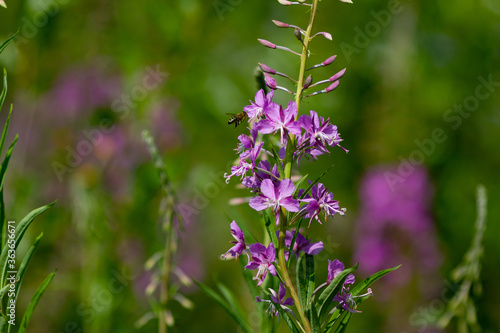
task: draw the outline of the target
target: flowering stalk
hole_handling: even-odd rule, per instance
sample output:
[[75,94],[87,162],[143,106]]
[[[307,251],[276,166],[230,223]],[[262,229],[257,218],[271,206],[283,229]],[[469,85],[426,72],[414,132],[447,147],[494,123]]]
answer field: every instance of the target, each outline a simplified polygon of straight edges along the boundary
[[[271,316],[281,315],[293,332],[327,332],[347,313],[358,313],[357,304],[372,295],[371,291],[361,294],[373,282],[391,270],[386,270],[378,273],[351,290],[350,285],[354,283],[354,271],[358,266],[347,269],[336,259],[326,282],[315,289],[314,256],[324,248],[322,242],[313,243],[304,236],[300,228],[302,221],[309,220],[309,228],[313,219],[322,224],[327,218],[336,214],[344,215],[345,211],[324,184],[319,183],[320,176],[303,189],[307,175],[295,183],[291,173],[294,163],[300,168],[300,160],[305,157],[315,160],[320,156],[329,153],[329,147],[340,146],[341,138],[335,126],[312,110],[307,114],[299,115],[300,99],[332,91],[339,85],[339,79],[344,75],[345,69],[327,79],[314,84],[311,73],[306,78],[304,72],[332,64],[336,56],[330,57],[321,63],[306,69],[310,41],[318,34],[331,40],[331,35],[326,32],[313,34],[314,21],[319,0],[312,0],[309,21],[307,29],[274,20],[275,25],[281,28],[294,28],[294,36],[302,45],[299,73],[297,80],[266,65],[260,64],[265,83],[271,90],[267,95],[262,88],[257,93],[253,102],[242,110],[249,121],[250,135],[242,134],[238,137],[240,143],[235,150],[239,156],[239,163],[231,168],[231,173],[224,175],[227,183],[234,176],[240,177],[241,183],[255,195],[248,200],[249,207],[263,213],[265,224],[271,243],[267,245],[256,243],[247,245],[244,234],[235,220],[231,224],[231,232],[236,240],[231,243],[236,244],[223,255],[224,259],[237,258],[244,253],[248,259],[245,269],[258,270],[253,280],[257,281],[257,286],[279,280],[279,292],[271,288],[268,299],[257,297],[257,301],[271,304],[268,312]],[[272,101],[275,90],[282,90],[294,94],[294,99],[285,107]],[[217,297],[205,286],[200,285],[209,295],[226,308],[236,307],[230,297]],[[296,83],[296,94],[279,85],[271,75],[276,75]],[[303,97],[304,91],[327,82],[332,83],[326,88]],[[280,46],[266,40],[258,39],[267,48],[291,51],[288,47]],[[297,283],[292,282],[289,272],[293,260],[297,271]],[[244,329],[247,325],[235,312],[230,313]],[[299,2],[279,1],[284,5],[306,4],[305,0]],[[296,227],[292,234],[290,228],[292,222]],[[287,292],[292,298],[283,300]],[[270,214],[275,218],[275,223],[271,223]],[[290,306],[295,306],[295,312],[291,311]],[[266,279],[268,275],[275,277]],[[246,200],[232,200],[242,202]]]

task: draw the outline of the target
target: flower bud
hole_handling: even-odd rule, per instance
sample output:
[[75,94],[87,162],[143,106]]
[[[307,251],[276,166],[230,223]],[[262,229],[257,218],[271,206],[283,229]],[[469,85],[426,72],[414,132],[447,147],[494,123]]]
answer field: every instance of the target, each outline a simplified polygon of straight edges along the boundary
[[333,82],[341,78],[345,74],[346,70],[346,68],[344,68],[344,69],[340,71],[333,76],[328,79],[330,80],[328,81]]
[[302,43],[302,35],[299,29],[297,28],[294,29],[294,34],[297,40],[301,41]]
[[262,45],[272,49],[276,49],[276,45],[266,40],[262,39],[258,39],[258,40]]
[[348,3],[352,4],[353,2],[350,0],[339,0],[344,3]]
[[258,63],[261,70],[266,73],[273,74],[277,74],[275,73],[277,72],[268,66],[262,63]]
[[277,84],[276,82],[268,73],[264,72],[264,76],[266,85],[270,88],[274,90],[277,88]]
[[326,66],[332,63],[334,63],[332,62],[336,59],[336,55],[334,55],[330,57],[320,64],[323,64],[321,65]]
[[303,89],[306,89],[312,84],[313,80],[311,73],[309,76],[308,75],[304,82]]
[[332,35],[330,33],[326,32],[320,32],[320,34],[324,36],[326,39],[331,40],[332,40]]
[[292,2],[284,0],[278,0],[279,3],[283,5],[291,5],[292,3]]
[[329,86],[325,89],[326,94],[327,93],[331,91],[332,91],[338,87],[339,83],[339,81],[336,81],[334,82]]
[[288,28],[289,26],[289,24],[281,22],[276,20],[272,20],[273,23],[277,26],[281,28]]

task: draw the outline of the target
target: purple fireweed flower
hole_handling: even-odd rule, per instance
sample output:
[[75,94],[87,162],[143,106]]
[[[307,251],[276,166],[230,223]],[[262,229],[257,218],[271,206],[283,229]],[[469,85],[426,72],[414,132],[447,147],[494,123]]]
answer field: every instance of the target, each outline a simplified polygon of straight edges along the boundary
[[281,143],[284,144],[288,133],[296,135],[300,135],[301,131],[299,122],[294,120],[297,116],[297,106],[294,101],[290,101],[287,108],[283,109],[280,105],[275,104],[275,106],[271,108],[268,108],[265,114],[267,118],[260,121],[255,125],[259,132],[265,134],[274,133],[280,130],[281,139]]
[[305,131],[305,133],[300,137],[298,146],[302,148],[306,148],[309,150],[309,154],[315,157],[329,152],[326,147],[338,145],[342,140],[336,126],[331,124],[327,118],[326,122],[323,117],[319,117],[316,111],[310,111],[310,116],[306,115],[302,115],[299,120],[300,124]]
[[340,208],[338,201],[333,200],[333,193],[327,191],[327,189],[321,182],[311,187],[310,194],[311,195],[307,194],[305,198],[300,200],[307,203],[304,209],[305,209],[306,213],[303,217],[310,218],[309,227],[313,218],[315,218],[321,225],[322,223],[318,217],[322,212],[326,221],[327,216],[332,216],[336,214],[344,215],[346,210],[345,208]]
[[278,212],[280,207],[283,207],[290,212],[299,212],[299,202],[295,199],[292,196],[295,190],[295,187],[292,180],[288,179],[284,179],[276,186],[271,179],[264,179],[261,184],[260,190],[261,192],[258,196],[251,198],[249,202],[250,207],[258,211],[264,210],[271,207],[274,213],[277,217],[277,224],[279,221],[279,216]]
[[284,299],[286,293],[286,289],[282,283],[280,283],[278,293],[273,289],[269,289],[271,299],[267,300],[263,299],[258,296],[256,298],[256,302],[265,302],[269,303],[269,307],[266,311],[271,317],[276,316],[280,318],[279,312],[276,306],[280,306],[283,310],[293,314],[292,310],[287,306],[292,306],[295,304],[291,298]]
[[276,106],[276,103],[271,101],[273,96],[274,91],[272,90],[266,95],[264,94],[264,90],[260,89],[255,96],[255,102],[250,101],[251,105],[245,106],[243,110],[246,112],[250,120],[259,119],[263,117],[268,109]]
[[341,292],[334,296],[333,301],[339,302],[339,305],[344,309],[352,313],[361,313],[361,311],[355,310],[357,307],[357,305],[354,299],[357,298],[368,296],[373,296],[372,290],[369,287],[366,294],[356,296],[352,296],[352,293],[349,293],[348,290],[343,287]]
[[[337,275],[345,269],[345,268],[344,264],[337,259],[336,259],[332,261],[328,260],[328,273],[327,284],[330,284]],[[355,277],[352,273],[348,275],[343,284],[343,286],[350,285],[354,283],[355,281]]]
[[256,276],[252,279],[258,281],[257,286],[259,286],[264,280],[268,272],[272,274],[270,275],[276,276],[276,269],[274,265],[275,259],[275,249],[273,243],[270,243],[267,248],[263,245],[259,243],[254,243],[256,244],[251,244],[249,249],[252,256],[251,261],[244,267],[247,269],[258,269]]
[[[296,237],[292,251],[292,254],[294,254],[298,257],[302,251],[310,255],[315,255],[319,253],[324,249],[323,244],[320,240],[320,242],[311,243],[311,240],[306,239],[303,235],[299,232]],[[285,247],[290,248],[295,232],[286,231],[285,238]],[[285,251],[285,260],[288,260],[289,255],[289,251]],[[279,234],[279,231],[277,231],[277,238]]]
[[[242,180],[246,175],[249,170],[253,170],[256,166],[256,162],[259,155],[264,142],[263,142],[246,152],[244,152],[240,155],[240,159],[240,163],[236,166],[231,167],[231,174],[224,173],[224,178],[226,178],[226,183],[229,183],[230,178],[234,176],[241,176]],[[250,162],[246,161],[246,159],[250,159]],[[243,155],[243,158],[241,158],[241,155]]]
[[231,232],[236,241],[231,241],[231,243],[236,244],[231,248],[224,254],[221,257],[226,260],[229,254],[231,258],[235,258],[238,259],[238,258],[244,251],[247,252],[247,246],[244,239],[244,234],[239,227],[235,221],[233,220],[231,224],[230,223],[231,231]]

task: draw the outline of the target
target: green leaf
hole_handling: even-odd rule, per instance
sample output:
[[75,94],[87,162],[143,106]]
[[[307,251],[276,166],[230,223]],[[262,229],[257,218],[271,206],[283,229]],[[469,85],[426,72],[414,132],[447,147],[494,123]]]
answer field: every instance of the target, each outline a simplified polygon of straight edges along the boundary
[[[14,250],[17,248],[25,232],[31,223],[36,217],[44,212],[55,204],[55,201],[53,203],[40,207],[32,211],[27,215],[23,219],[16,227],[16,241]],[[2,250],[0,257],[0,269],[2,269],[2,273],[0,283],[2,287],[5,280],[7,268],[8,258],[8,253],[9,247],[5,246]]]
[[304,263],[303,265],[304,254],[301,254],[298,260],[297,259],[296,269],[297,291],[299,298],[300,304],[302,309],[305,310],[305,308],[307,300],[307,281],[304,272]]
[[276,249],[278,248],[278,240],[276,236],[276,231],[275,233],[274,227],[271,226],[271,220],[266,212],[267,211],[263,211],[263,215],[265,223],[265,226],[269,236]]
[[344,317],[343,317],[341,322],[335,331],[335,333],[343,333],[346,331],[347,327],[352,315],[352,313],[348,312],[347,311]]
[[338,274],[324,290],[319,297],[317,302],[318,310],[320,321],[323,321],[324,316],[328,313],[329,306],[333,301],[334,296],[339,292],[342,287],[343,283],[348,275],[356,270],[358,266],[357,263],[355,266],[344,270]]
[[295,183],[295,191],[293,195],[295,197],[296,197],[300,189],[301,184],[307,179],[308,175],[309,174],[307,174],[303,176],[300,180]]
[[33,254],[37,247],[40,241],[43,236],[42,232],[36,239],[34,243],[30,248],[24,257],[20,265],[17,273],[16,278],[17,284],[16,282],[15,296],[14,300],[17,304],[17,299],[19,294],[19,290],[21,286],[23,279],[25,273]]
[[14,139],[6,153],[6,154],[2,163],[0,167],[0,191],[1,189],[2,191],[5,178],[6,172],[10,159],[13,149],[17,141],[18,137],[17,134],[15,138],[16,139]]
[[19,32],[19,29],[17,32],[6,41],[0,46],[0,54],[1,54],[8,44],[16,37]]
[[229,305],[241,320],[245,322],[249,329],[251,330],[250,325],[246,322],[244,312],[240,305],[238,303],[237,297],[235,297],[234,293],[229,290],[226,286],[221,283],[218,283],[217,285],[220,291],[225,298]]
[[307,308],[306,314],[310,323],[312,331],[312,333],[321,333],[321,323],[319,320],[317,311],[315,306],[311,306]]
[[199,282],[195,281],[193,282],[208,296],[213,300],[223,307],[233,318],[240,326],[244,332],[249,333],[253,333],[249,325],[243,318],[239,317],[237,313],[231,307],[227,301],[222,298],[219,294],[209,287]]
[[[378,272],[367,278],[352,289],[352,296],[356,296],[360,294],[361,293],[373,283],[380,278],[385,275],[394,270],[398,269],[401,265],[388,269],[383,270]],[[356,303],[361,303],[359,299]]]
[[277,304],[271,301],[280,314],[283,319],[290,329],[292,333],[300,333],[299,329],[298,328],[295,323],[289,315],[288,312],[283,309],[280,304]]
[[49,275],[42,283],[33,296],[31,301],[28,306],[23,317],[18,333],[25,333],[27,329],[29,322],[31,316],[42,295],[49,285],[54,277],[56,273],[56,271],[52,272],[54,273],[49,274]]
[[[306,275],[307,285],[306,298],[308,302],[312,296],[315,288],[315,266],[314,259],[313,255],[305,254],[306,262]],[[311,306],[311,303],[308,305]]]
[[3,86],[2,90],[0,94],[0,110],[3,105],[7,92],[8,85],[7,84],[7,72],[5,68],[3,71]]

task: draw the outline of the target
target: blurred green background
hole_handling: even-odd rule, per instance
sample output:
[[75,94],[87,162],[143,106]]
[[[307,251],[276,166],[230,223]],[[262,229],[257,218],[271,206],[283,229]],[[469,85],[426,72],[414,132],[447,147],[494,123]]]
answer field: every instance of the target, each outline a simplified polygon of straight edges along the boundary
[[[229,198],[246,195],[231,182],[228,186],[221,179],[233,161],[237,137],[246,128],[227,126],[228,113],[238,113],[257,92],[253,73],[258,61],[296,77],[297,57],[260,46],[257,37],[296,49],[300,49],[290,30],[275,28],[272,19],[306,27],[308,11],[302,6],[283,7],[276,1],[225,0],[111,1],[87,0],[7,1],[8,9],[0,8],[0,42],[20,29],[19,38],[2,53],[0,64],[10,75],[7,102],[15,104],[10,139],[17,133],[20,137],[8,172],[5,193],[8,219],[18,220],[31,209],[58,199],[57,204],[37,220],[28,234],[33,240],[42,230],[45,234],[26,278],[18,308],[23,310],[40,281],[57,267],[58,272],[34,314],[30,327],[37,332],[132,332],[134,322],[150,309],[144,293],[150,278],[143,263],[162,246],[164,236],[158,226],[158,207],[161,195],[158,178],[140,134],[144,128],[152,131],[181,201],[191,208],[188,226],[181,239],[179,261],[186,273],[211,286],[217,279],[230,285],[252,309],[253,299],[246,292],[237,263],[218,260],[230,244],[229,224],[233,218],[248,225],[257,224],[258,215],[246,206],[227,206]],[[302,113],[314,109],[337,125],[349,154],[337,149],[316,163],[304,163],[303,172],[317,175],[334,162],[336,167],[323,179],[348,213],[321,226],[314,224],[311,236],[330,243],[331,257],[353,265],[356,220],[362,203],[357,196],[361,178],[367,169],[382,164],[394,165],[421,156],[433,186],[431,211],[444,264],[434,273],[436,293],[426,298],[407,287],[380,300],[374,284],[375,297],[361,306],[364,313],[354,317],[351,332],[393,332],[392,326],[407,332],[423,332],[410,318],[419,309],[437,305],[451,269],[459,264],[471,241],[475,216],[475,188],[480,182],[486,186],[489,198],[484,264],[482,273],[483,295],[477,302],[484,331],[499,332],[500,260],[499,224],[500,212],[500,136],[500,2],[492,0],[436,1],[357,1],[352,5],[326,0],[321,2],[315,27],[333,34],[333,42],[317,37],[312,44],[311,66],[336,53],[337,61],[313,74],[318,81],[347,66],[347,72],[336,91],[304,102]],[[195,304],[194,311],[174,307],[177,332],[205,332],[208,323],[211,332],[238,332],[236,325],[222,309],[193,287],[184,292]],[[442,129],[446,138],[423,148],[417,142],[430,142],[436,129]],[[156,321],[151,321],[137,332],[156,332]],[[277,91],[275,100],[284,104],[290,99],[285,93]],[[391,312],[403,300],[408,305],[404,313]]]

